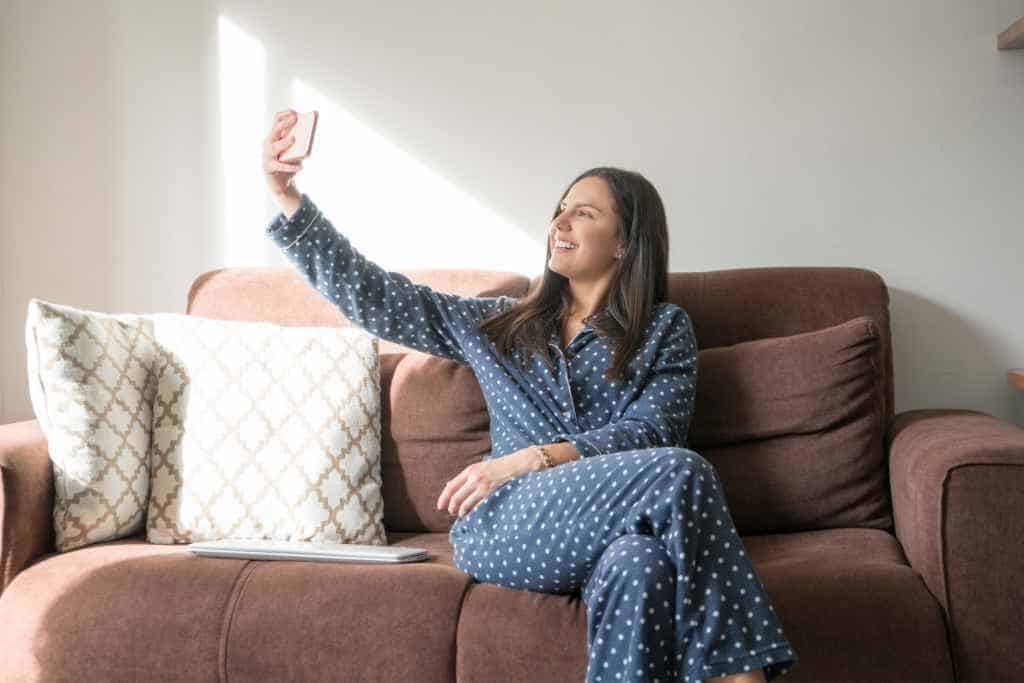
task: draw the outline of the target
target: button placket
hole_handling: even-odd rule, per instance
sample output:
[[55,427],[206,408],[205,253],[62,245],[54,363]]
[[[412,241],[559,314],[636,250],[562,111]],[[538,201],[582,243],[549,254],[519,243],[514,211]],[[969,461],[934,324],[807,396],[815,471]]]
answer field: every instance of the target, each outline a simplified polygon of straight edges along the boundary
[[569,408],[560,411],[563,418],[567,420],[572,420],[575,424],[575,402],[568,373],[568,363],[560,347],[556,344],[549,344],[555,351],[558,357],[560,383],[564,392],[568,397]]

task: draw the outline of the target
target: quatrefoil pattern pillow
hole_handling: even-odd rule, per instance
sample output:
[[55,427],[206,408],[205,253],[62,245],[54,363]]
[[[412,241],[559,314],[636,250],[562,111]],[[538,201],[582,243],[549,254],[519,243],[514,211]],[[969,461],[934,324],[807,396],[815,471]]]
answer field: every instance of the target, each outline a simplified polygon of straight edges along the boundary
[[33,410],[47,439],[54,476],[54,498],[53,517],[56,550],[63,551],[132,535],[144,529],[149,482],[149,456],[152,402],[155,385],[150,371],[155,348],[141,316],[105,314],[32,298],[28,303],[25,329],[28,379]]
[[173,313],[149,314],[158,345],[154,365],[156,392],[154,401],[147,534],[149,542],[164,544],[235,538],[386,544],[380,470],[380,389],[377,339],[359,328],[292,327],[260,322],[223,321]]

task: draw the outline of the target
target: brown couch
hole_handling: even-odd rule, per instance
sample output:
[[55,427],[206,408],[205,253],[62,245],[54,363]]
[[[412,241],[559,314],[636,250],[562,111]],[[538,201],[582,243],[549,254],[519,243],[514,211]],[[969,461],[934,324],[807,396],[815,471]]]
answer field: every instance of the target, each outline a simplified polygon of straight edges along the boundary
[[[698,393],[689,446],[716,465],[744,545],[800,658],[787,681],[1024,681],[1022,584],[1024,580],[1024,432],[983,413],[966,410],[914,410],[894,416],[888,291],[877,273],[859,268],[745,268],[670,275],[670,299],[690,312],[700,347]],[[453,519],[433,506],[445,481],[489,451],[488,413],[471,369],[382,341],[384,523],[391,543],[429,548],[434,558],[399,567],[195,558],[181,546],[148,545],[142,535],[55,555],[51,520],[52,478],[45,437],[34,420],[0,426],[0,590],[0,680],[137,681],[147,680],[528,681],[581,681],[586,667],[586,607],[577,595],[545,595],[478,583],[452,566],[447,531]],[[197,278],[187,297],[190,315],[311,326],[349,323],[290,268],[238,268],[208,272]],[[412,280],[463,295],[524,294],[533,283],[521,275],[476,271],[406,271]],[[832,335],[783,338],[826,328],[861,317]]]

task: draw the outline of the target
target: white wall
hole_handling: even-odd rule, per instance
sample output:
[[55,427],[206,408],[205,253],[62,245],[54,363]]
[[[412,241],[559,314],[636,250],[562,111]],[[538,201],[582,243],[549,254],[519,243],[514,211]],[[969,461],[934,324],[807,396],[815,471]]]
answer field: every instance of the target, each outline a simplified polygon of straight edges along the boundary
[[261,233],[272,213],[259,173],[259,146],[273,112],[288,106],[322,109],[318,148],[297,181],[366,255],[388,267],[482,267],[537,274],[543,264],[545,222],[564,184],[586,167],[609,164],[641,171],[659,188],[669,212],[673,271],[755,266],[834,265],[872,268],[885,277],[892,295],[897,409],[966,406],[1012,420],[1017,408],[1005,369],[1024,365],[1021,255],[1024,251],[1024,51],[998,52],[994,36],[1024,13],[1024,0],[832,0],[581,3],[520,2],[503,9],[464,0],[423,11],[362,3],[177,2],[172,9],[159,3],[5,1],[0,38],[0,422],[32,418],[24,367],[23,317],[30,297],[109,312],[184,311],[187,288],[199,273],[222,266],[286,264]]

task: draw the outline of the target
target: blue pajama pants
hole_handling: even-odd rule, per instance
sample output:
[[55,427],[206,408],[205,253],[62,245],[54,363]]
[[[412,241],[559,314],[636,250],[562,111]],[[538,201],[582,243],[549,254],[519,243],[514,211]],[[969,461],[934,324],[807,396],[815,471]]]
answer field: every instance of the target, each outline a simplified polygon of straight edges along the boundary
[[715,469],[700,454],[685,448],[661,447],[621,451],[577,460],[516,478],[497,488],[452,526],[449,537],[454,549],[454,565],[476,580],[515,589],[558,594],[580,593],[588,608],[588,664],[585,682],[653,681],[697,683],[707,678],[763,668],[769,682],[787,672],[798,661],[736,531]]

